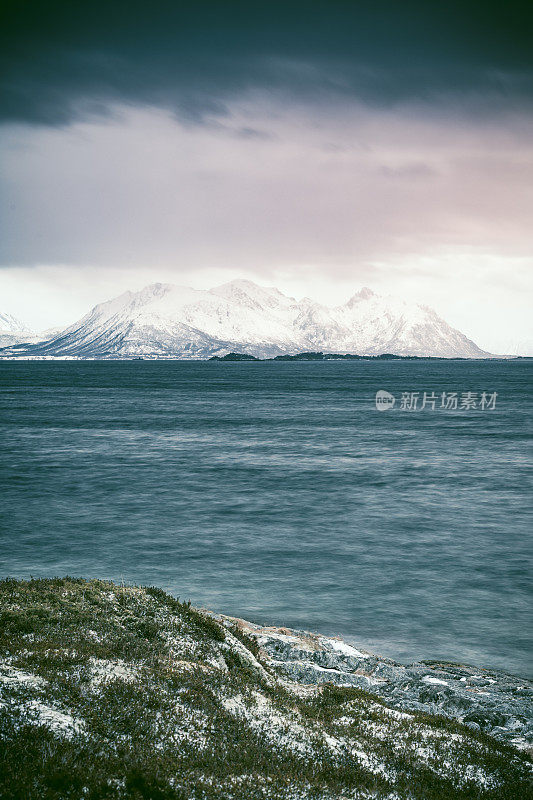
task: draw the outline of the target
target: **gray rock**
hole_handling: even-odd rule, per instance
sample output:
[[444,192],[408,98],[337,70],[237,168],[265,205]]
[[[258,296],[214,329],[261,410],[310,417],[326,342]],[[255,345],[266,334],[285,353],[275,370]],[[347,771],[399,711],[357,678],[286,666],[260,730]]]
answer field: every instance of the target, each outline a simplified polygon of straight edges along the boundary
[[441,662],[419,662],[405,665],[387,658],[383,658],[341,641],[303,631],[263,627],[247,622],[214,615],[223,622],[237,624],[247,633],[256,639],[271,668],[283,677],[302,684],[313,685],[328,683],[343,686],[353,686],[365,689],[387,701],[392,707],[441,715],[461,721],[473,729],[487,732],[496,737],[524,748],[533,745],[533,683],[499,671],[471,667],[467,665]]

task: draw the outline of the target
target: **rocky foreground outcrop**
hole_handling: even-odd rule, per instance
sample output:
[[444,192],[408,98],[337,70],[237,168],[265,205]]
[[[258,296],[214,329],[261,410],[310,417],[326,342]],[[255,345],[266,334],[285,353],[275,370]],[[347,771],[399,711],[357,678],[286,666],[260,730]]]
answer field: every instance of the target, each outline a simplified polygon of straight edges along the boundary
[[221,622],[230,621],[255,639],[270,667],[280,677],[306,685],[331,683],[340,686],[355,686],[373,693],[398,710],[420,711],[456,719],[474,730],[482,730],[519,748],[533,752],[533,682],[502,672],[446,662],[428,661],[405,665],[355,647],[339,639],[325,637],[305,631],[290,630],[286,628],[264,627],[249,622],[220,615],[212,615]]
[[66,579],[0,582],[0,798],[7,800],[111,799],[196,800],[388,798],[513,800],[531,795],[531,759],[525,749],[531,687],[509,676],[455,665],[427,664],[405,666],[365,653],[339,640],[283,629],[266,628],[197,610],[155,588],[125,587],[102,581]]

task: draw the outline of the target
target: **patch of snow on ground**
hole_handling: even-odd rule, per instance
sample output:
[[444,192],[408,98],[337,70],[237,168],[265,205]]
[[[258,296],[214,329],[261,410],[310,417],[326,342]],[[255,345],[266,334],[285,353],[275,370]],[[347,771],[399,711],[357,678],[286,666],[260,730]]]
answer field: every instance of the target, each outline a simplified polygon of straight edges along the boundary
[[345,715],[344,715],[334,720],[334,724],[338,725],[342,725],[344,726],[353,724],[357,722],[356,718]]
[[[170,728],[166,723],[158,727],[158,735],[153,745],[158,749],[162,749],[167,746],[170,740],[175,744],[181,744],[186,743],[200,750],[206,749],[207,745],[206,731],[210,725],[209,717],[203,712],[196,709],[186,708],[178,703],[175,708],[176,717]],[[161,719],[161,715],[158,713],[158,723]]]
[[359,749],[353,749],[351,755],[356,758],[363,767],[374,774],[379,774],[387,780],[393,782],[396,777],[395,773],[388,769],[387,769],[386,765],[371,757],[365,752]]
[[349,656],[357,658],[368,658],[368,656],[363,653],[359,651],[355,648],[341,640],[325,638],[321,641],[331,646],[336,652]]
[[95,641],[99,643],[103,642],[103,637],[95,631],[91,629],[90,629],[86,631],[86,635],[88,636]]
[[468,765],[463,768],[463,777],[465,781],[472,781],[484,788],[493,788],[497,786],[497,782],[492,776],[488,776],[481,768]]
[[378,704],[376,707],[378,711],[396,719],[412,719],[413,715],[409,713],[403,712],[386,706],[382,706]]
[[222,655],[221,655],[208,659],[208,664],[214,667],[223,671],[224,672],[228,672],[228,668],[227,664]]
[[313,751],[309,744],[309,735],[305,728],[289,715],[283,715],[275,709],[270,700],[255,690],[252,694],[254,703],[246,702],[242,696],[238,695],[228,698],[222,698],[222,706],[234,716],[243,717],[251,728],[261,733],[270,741],[277,746],[284,747],[295,752],[311,755]]
[[3,665],[0,669],[5,670],[4,674],[0,674],[0,683],[9,684],[23,684],[28,687],[35,688],[39,688],[46,685],[47,681],[41,677],[6,665]]
[[138,671],[119,659],[114,661],[103,659],[91,658],[90,661],[92,677],[91,678],[91,686],[97,687],[107,680],[122,680],[126,682],[132,682],[138,678]]
[[437,678],[425,675],[421,680],[426,683],[429,684],[442,685],[446,686],[450,685],[447,682]]
[[60,733],[69,737],[80,732],[84,729],[84,724],[82,720],[75,719],[71,715],[60,712],[36,700],[27,703],[21,708],[28,711],[33,715],[37,716],[39,724],[44,725],[52,729],[55,733]]
[[[306,661],[302,661],[301,664],[306,667],[314,670],[318,672],[334,673],[339,675],[343,675],[347,674],[343,671],[332,667],[323,667],[313,662]],[[287,663],[285,662],[275,662],[278,663]]]

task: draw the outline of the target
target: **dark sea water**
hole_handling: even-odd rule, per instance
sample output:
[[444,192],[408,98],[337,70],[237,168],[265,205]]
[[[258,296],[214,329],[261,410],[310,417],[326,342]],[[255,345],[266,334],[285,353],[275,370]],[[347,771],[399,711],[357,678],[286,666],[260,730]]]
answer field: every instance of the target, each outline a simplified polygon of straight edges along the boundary
[[[339,635],[379,653],[402,659],[441,658],[500,668],[531,676],[531,463],[528,445],[532,427],[532,362],[375,361],[308,363],[136,362],[0,362],[1,511],[0,574],[20,577],[65,575],[95,576],[160,586],[195,604],[264,623],[274,623]],[[405,411],[398,408],[378,413],[373,400],[378,388],[400,396],[401,391],[498,392],[495,409]]]

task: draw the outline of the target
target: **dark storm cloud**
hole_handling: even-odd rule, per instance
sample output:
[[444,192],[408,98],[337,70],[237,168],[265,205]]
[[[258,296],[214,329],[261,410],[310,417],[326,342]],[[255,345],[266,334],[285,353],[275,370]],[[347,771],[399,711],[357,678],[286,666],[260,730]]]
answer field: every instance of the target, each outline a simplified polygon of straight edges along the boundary
[[0,120],[59,126],[88,115],[103,113],[113,103],[149,104],[169,109],[183,120],[199,121],[224,115],[231,100],[249,90],[278,91],[303,100],[335,97],[384,106],[407,100],[442,103],[443,98],[466,98],[473,108],[485,110],[519,102],[532,97],[531,3],[513,2],[383,2],[252,2],[222,2],[108,1],[4,0],[0,64],[1,76]]

